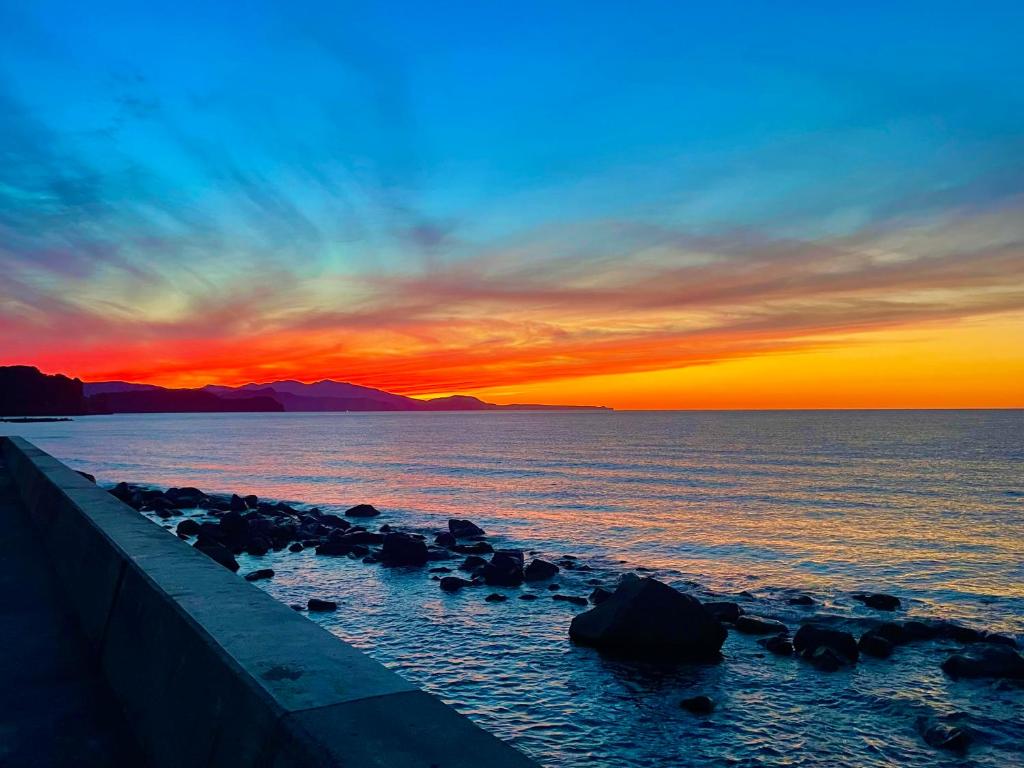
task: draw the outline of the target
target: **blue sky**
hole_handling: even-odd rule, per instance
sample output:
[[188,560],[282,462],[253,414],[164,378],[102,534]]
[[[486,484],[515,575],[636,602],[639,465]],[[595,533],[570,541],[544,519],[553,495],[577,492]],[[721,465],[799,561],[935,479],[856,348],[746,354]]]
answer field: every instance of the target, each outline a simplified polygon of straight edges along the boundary
[[[816,242],[875,237],[1017,206],[1024,179],[1024,58],[1019,51],[1024,12],[1017,3],[515,3],[136,3],[0,2],[0,211],[1,259],[11,278],[6,312],[17,314],[17,296],[52,302],[31,330],[41,340],[65,336],[71,317],[96,319],[79,325],[83,344],[99,344],[110,329],[97,316],[157,324],[152,334],[187,333],[211,293],[230,289],[277,299],[276,329],[289,301],[303,307],[382,300],[380,280],[520,260],[559,280],[559,264],[599,266],[621,258],[696,263],[709,255],[699,248],[666,257],[661,251],[680,240],[738,238],[770,248],[779,239]],[[309,280],[360,279],[329,297]]]

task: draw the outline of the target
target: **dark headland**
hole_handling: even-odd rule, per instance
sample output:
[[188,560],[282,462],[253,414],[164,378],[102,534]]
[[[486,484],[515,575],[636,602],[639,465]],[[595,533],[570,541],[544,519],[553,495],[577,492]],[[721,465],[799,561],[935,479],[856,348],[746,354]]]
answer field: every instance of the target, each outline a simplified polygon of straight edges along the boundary
[[435,412],[458,411],[585,410],[607,411],[612,409],[601,406],[526,404],[497,405],[471,396],[459,395],[422,400],[369,387],[331,380],[308,383],[290,380],[233,387],[214,385],[191,389],[177,389],[120,381],[86,382],[59,374],[49,376],[30,366],[0,366],[0,416],[60,416],[125,413],[296,412]]

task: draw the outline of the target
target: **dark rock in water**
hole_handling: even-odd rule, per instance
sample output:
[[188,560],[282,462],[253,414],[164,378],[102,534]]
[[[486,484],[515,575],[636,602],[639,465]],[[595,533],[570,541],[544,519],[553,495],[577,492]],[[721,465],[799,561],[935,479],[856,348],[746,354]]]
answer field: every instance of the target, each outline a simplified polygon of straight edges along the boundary
[[894,646],[904,643],[903,625],[897,622],[885,622],[873,628],[869,631],[873,634],[881,637]]
[[570,595],[556,594],[552,596],[554,600],[565,602],[580,606],[587,606],[588,602],[586,598]]
[[441,566],[439,567],[433,567],[428,570],[429,573],[450,573],[452,569],[447,567]]
[[261,556],[266,554],[270,548],[270,542],[262,537],[254,537],[249,540],[246,550],[247,553],[254,556]]
[[315,598],[310,598],[307,604],[308,610],[316,612],[322,612],[333,611],[337,609],[337,602]]
[[736,630],[744,634],[761,635],[771,634],[788,633],[788,628],[782,623],[778,621],[750,615],[741,615],[734,622]]
[[325,514],[320,516],[319,523],[330,528],[348,529],[352,524],[342,518],[332,514]]
[[503,602],[507,600],[507,596],[497,593],[491,593],[484,599],[488,602]]
[[597,606],[612,596],[612,592],[602,587],[596,587],[589,596],[589,602]]
[[786,634],[781,634],[772,637],[762,638],[757,641],[757,643],[773,654],[783,656],[788,656],[792,655],[794,649],[792,643]]
[[586,581],[587,585],[592,586],[600,586],[602,583],[601,579],[591,578]]
[[230,511],[243,512],[247,510],[248,506],[242,498],[235,493],[230,497],[229,506]]
[[383,534],[361,530],[353,530],[344,536],[344,540],[350,544],[375,545],[384,543],[386,534]]
[[485,583],[494,586],[518,586],[524,581],[523,568],[524,555],[520,550],[499,550],[494,553],[490,561],[484,567],[482,573]]
[[535,581],[549,579],[557,575],[560,569],[557,565],[540,559],[535,559],[524,569],[524,577],[526,581]]
[[901,605],[900,599],[894,596],[882,593],[858,593],[853,595],[853,598],[872,608],[880,610],[892,611],[898,609]]
[[941,668],[946,674],[955,679],[962,678],[981,678],[1024,679],[1024,656],[1007,645],[982,643],[974,645],[962,653],[951,656],[942,663]]
[[472,544],[461,544],[451,547],[452,550],[461,554],[473,555],[490,554],[495,550],[492,545],[486,542],[475,542]]
[[334,556],[347,555],[351,550],[351,545],[342,541],[330,540],[317,545],[315,551],[317,555],[323,555]]
[[1019,647],[1017,642],[1014,638],[1007,636],[983,631],[982,636],[978,642],[982,642],[991,644],[1006,645],[1015,649]]
[[933,747],[961,753],[966,751],[972,740],[970,732],[962,727],[930,722],[927,718],[922,717],[917,720],[917,726],[925,742]]
[[570,636],[574,641],[599,648],[642,657],[716,658],[727,633],[722,624],[704,608],[698,600],[652,578],[643,578],[630,574],[622,578],[614,593],[602,603],[574,618],[570,627]]
[[258,507],[259,501],[258,497],[254,494],[243,496],[243,500],[249,509],[254,509]]
[[538,599],[538,595],[531,593],[524,593],[519,596],[519,600],[529,601],[533,601]]
[[95,476],[89,473],[79,470],[75,470],[76,473],[87,480],[95,484],[96,480]]
[[485,535],[485,531],[481,528],[468,520],[453,519],[449,519],[448,524],[450,534],[457,539],[460,538],[471,538],[475,536],[481,536]]
[[829,672],[836,671],[842,667],[851,663],[848,658],[836,651],[831,647],[822,645],[809,654],[805,653],[805,656],[816,669]]
[[705,695],[701,695],[685,699],[680,702],[681,708],[695,714],[709,714],[715,709],[715,703],[711,698]]
[[125,482],[119,482],[115,487],[109,490],[109,493],[122,501],[127,501],[132,497],[133,489]]
[[348,509],[343,514],[348,517],[358,517],[362,518],[378,516],[381,513],[376,508],[369,504],[359,504]]
[[294,542],[288,547],[289,551],[293,553],[297,553],[303,551],[304,547],[302,543],[298,542]]
[[475,555],[469,555],[459,567],[459,570],[468,571],[473,571],[483,567],[487,564],[487,561],[482,557]]
[[725,622],[733,623],[741,616],[743,612],[740,606],[736,602],[718,601],[703,603],[705,609],[720,621]]
[[248,539],[250,521],[237,512],[228,512],[221,517],[219,524],[225,545],[233,549],[241,549],[245,547]]
[[901,628],[900,633],[901,643],[932,640],[940,636],[942,629],[942,622],[913,620],[904,622],[900,626]]
[[443,561],[452,559],[452,554],[446,549],[438,547],[428,547],[428,561]]
[[408,534],[392,532],[384,535],[381,556],[382,561],[394,565],[422,565],[426,563],[428,558],[428,550],[424,541]]
[[456,592],[464,587],[473,586],[473,582],[458,577],[450,576],[446,576],[440,579],[440,588],[447,592]]
[[872,630],[870,630],[862,635],[858,643],[859,650],[864,654],[878,658],[888,658],[893,653],[893,643],[880,634]]
[[171,501],[162,497],[154,497],[145,502],[144,508],[157,512],[168,512],[172,510],[176,510],[177,506]]
[[451,533],[445,532],[438,534],[435,538],[435,543],[440,546],[447,547],[454,547],[457,543],[456,538]]
[[244,576],[245,580],[252,582],[260,580],[272,578],[275,574],[274,569],[260,569],[249,573]]
[[548,584],[546,588],[550,591],[557,591],[561,589],[560,585],[556,583],[550,583],[552,584]]
[[829,648],[850,662],[855,662],[859,657],[857,642],[853,635],[847,632],[813,624],[806,624],[799,629],[794,637],[793,643],[796,651],[810,659],[822,647]]
[[228,548],[218,542],[200,539],[193,547],[203,553],[215,561],[233,572],[239,571],[239,565]]
[[791,605],[806,606],[813,605],[815,601],[809,595],[799,595],[788,599],[787,603]]

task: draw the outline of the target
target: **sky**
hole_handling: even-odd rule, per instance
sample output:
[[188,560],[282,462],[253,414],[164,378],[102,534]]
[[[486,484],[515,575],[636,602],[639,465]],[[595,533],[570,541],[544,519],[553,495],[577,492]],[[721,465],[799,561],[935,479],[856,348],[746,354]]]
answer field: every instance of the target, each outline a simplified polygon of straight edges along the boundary
[[433,3],[94,3],[0,0],[0,364],[28,364],[90,380],[122,379],[173,386],[335,378],[416,396],[468,393],[496,402],[592,403],[628,408],[1022,407],[1024,395],[1024,9],[1020,3],[601,2]]

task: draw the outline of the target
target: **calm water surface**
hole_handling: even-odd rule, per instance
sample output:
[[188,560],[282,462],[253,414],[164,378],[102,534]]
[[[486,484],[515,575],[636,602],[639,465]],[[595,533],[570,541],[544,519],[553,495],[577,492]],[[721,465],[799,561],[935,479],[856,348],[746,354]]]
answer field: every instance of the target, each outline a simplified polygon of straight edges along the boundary
[[[859,588],[898,593],[908,614],[952,618],[1024,638],[1024,419],[1021,411],[960,412],[574,413],[146,415],[81,418],[67,424],[1,425],[106,482],[125,480],[162,486],[196,485],[209,492],[245,492],[339,509],[370,501],[385,513],[376,521],[430,531],[443,528],[449,516],[469,517],[488,530],[494,543],[530,549],[545,557],[574,554],[594,570],[561,574],[562,593],[586,595],[594,577],[611,587],[619,574],[638,567],[697,595],[726,594],[755,612],[796,624],[811,613],[878,617],[848,597]],[[577,607],[551,600],[541,585],[537,602],[484,603],[488,588],[444,596],[423,570],[388,569],[302,552],[243,558],[243,569],[272,566],[279,575],[262,586],[288,604],[318,596],[339,599],[339,612],[314,618],[549,766],[804,765],[1024,765],[1024,691],[1008,684],[950,681],[937,667],[954,644],[930,643],[900,648],[891,660],[867,659],[851,671],[823,674],[796,660],[764,656],[752,638],[730,633],[721,664],[662,667],[613,661],[567,642],[567,627]],[[915,724],[920,717],[966,724],[976,735],[966,758],[939,752],[923,743]],[[715,714],[702,720],[678,709],[680,698],[706,692],[719,702]],[[819,602],[810,609],[787,606],[792,591],[807,592]]]

